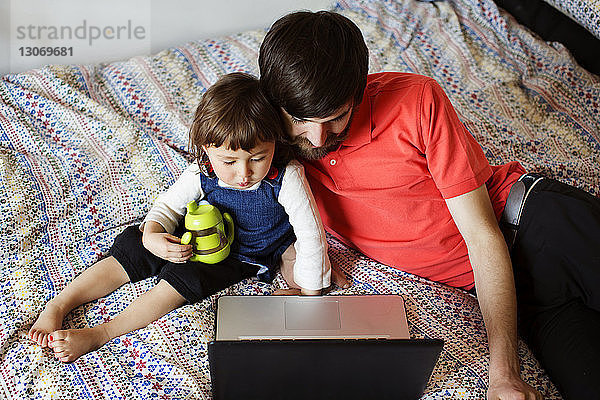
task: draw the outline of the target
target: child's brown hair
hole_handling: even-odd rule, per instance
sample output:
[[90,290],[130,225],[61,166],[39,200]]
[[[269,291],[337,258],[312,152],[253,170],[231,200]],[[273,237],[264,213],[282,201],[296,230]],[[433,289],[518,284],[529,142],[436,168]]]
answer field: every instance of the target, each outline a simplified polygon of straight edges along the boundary
[[200,162],[203,153],[202,146],[214,146],[219,147],[223,145],[234,151],[240,149],[248,151],[255,147],[259,142],[276,142],[276,148],[275,161],[287,163],[289,159],[289,148],[281,143],[285,139],[284,124],[281,114],[268,100],[261,90],[258,79],[246,73],[237,72],[228,74],[223,76],[205,92],[196,110],[194,119],[190,129],[189,138],[189,145],[190,153]]

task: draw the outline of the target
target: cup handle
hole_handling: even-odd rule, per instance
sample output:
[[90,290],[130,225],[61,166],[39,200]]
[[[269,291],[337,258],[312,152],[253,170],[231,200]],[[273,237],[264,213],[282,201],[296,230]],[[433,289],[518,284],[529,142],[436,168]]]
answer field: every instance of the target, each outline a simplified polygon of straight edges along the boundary
[[227,236],[229,245],[231,245],[234,239],[234,225],[233,220],[230,214],[225,212],[224,211],[223,216],[227,226]]
[[181,244],[186,245],[190,244],[192,240],[192,233],[188,231],[184,233],[181,239]]

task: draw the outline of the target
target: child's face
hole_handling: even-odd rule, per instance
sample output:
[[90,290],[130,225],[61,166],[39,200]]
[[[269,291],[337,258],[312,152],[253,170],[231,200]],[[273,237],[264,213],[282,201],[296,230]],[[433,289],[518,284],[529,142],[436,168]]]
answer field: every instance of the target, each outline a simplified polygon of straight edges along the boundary
[[234,151],[229,148],[226,142],[221,147],[209,146],[202,146],[208,156],[214,171],[218,178],[225,183],[233,187],[240,189],[245,189],[250,187],[262,180],[268,174],[274,154],[275,142],[261,142],[248,152],[242,149]]

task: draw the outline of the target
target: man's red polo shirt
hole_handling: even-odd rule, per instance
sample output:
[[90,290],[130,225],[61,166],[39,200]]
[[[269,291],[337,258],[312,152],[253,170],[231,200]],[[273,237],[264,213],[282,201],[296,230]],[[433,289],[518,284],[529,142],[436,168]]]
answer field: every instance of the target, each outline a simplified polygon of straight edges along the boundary
[[369,76],[363,101],[354,114],[348,138],[338,150],[317,161],[305,162],[307,176],[316,199],[326,229],[339,239],[370,257],[383,263],[417,275],[453,286],[469,289],[474,286],[473,272],[469,262],[466,245],[451,216],[444,200],[469,192],[486,183],[498,219],[501,215],[510,187],[526,171],[516,162],[496,167],[490,167],[481,148],[459,120],[453,107],[441,88],[433,79],[419,75],[400,73],[380,73]]

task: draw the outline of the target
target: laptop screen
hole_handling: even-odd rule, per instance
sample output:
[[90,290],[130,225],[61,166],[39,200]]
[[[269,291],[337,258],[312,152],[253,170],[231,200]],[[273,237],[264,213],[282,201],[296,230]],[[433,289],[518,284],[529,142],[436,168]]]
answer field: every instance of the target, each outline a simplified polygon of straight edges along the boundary
[[208,350],[214,399],[335,399],[417,399],[422,395],[443,346],[443,341],[435,339],[409,339],[407,320],[402,297],[391,295],[367,296],[222,296],[217,301],[216,340],[209,343]]

